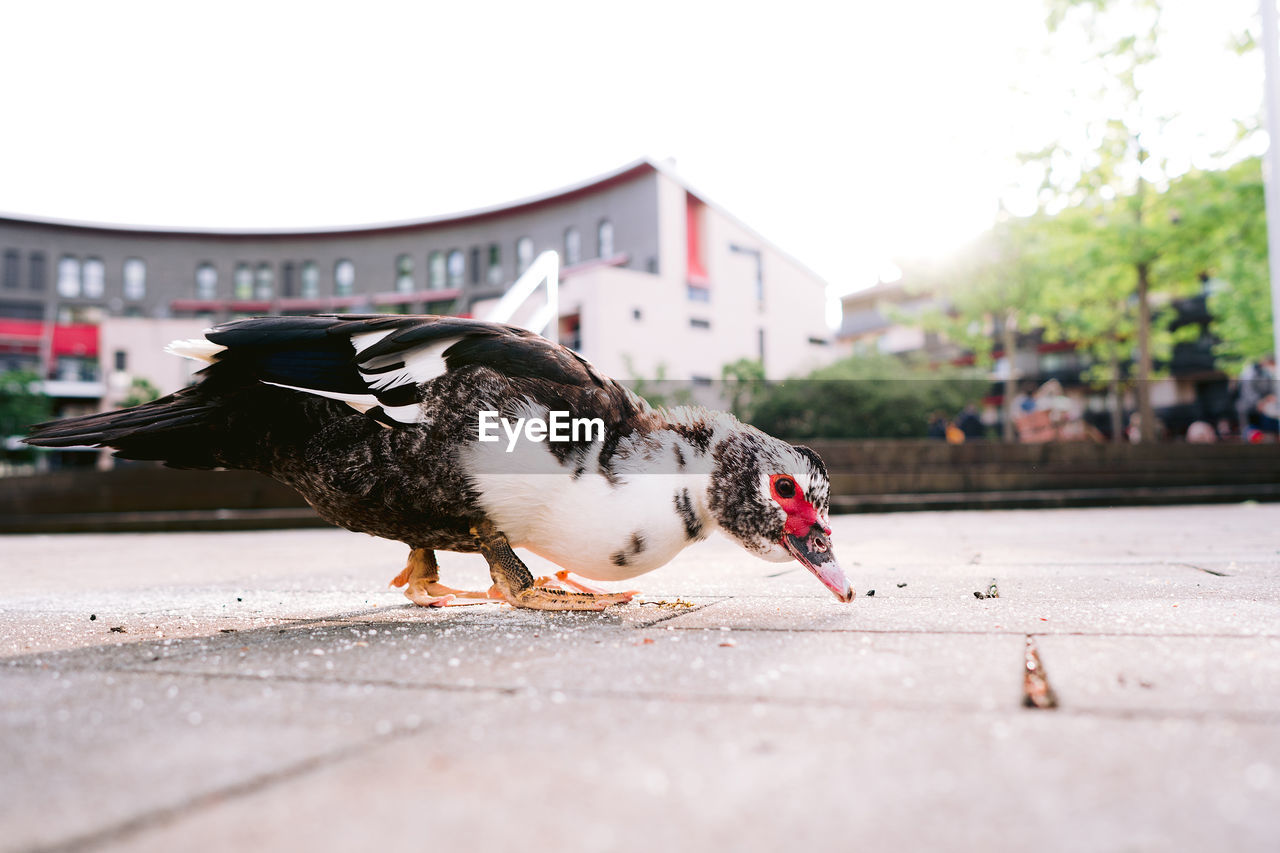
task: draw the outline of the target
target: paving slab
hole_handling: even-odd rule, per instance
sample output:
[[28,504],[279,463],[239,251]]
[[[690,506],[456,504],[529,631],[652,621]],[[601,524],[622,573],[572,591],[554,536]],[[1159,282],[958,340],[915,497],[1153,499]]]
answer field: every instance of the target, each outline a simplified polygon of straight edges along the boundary
[[[439,609],[415,608],[386,583],[403,565],[406,547],[336,530],[0,537],[0,850],[300,849],[773,850],[803,845],[824,849],[1272,850],[1280,823],[1280,505],[858,515],[834,518],[836,548],[860,596],[842,605],[800,566],[759,562],[725,540],[712,539],[629,585],[644,590],[638,602],[600,614],[548,614],[495,605]],[[1051,711],[1023,707],[1024,651],[1031,640],[1059,702]],[[487,586],[483,560],[446,553],[441,573],[453,586]],[[535,574],[555,568],[530,556]]]
[[790,849],[1049,851],[1110,850],[1273,850],[1279,750],[1270,726],[1237,724],[1053,718],[1034,711],[956,715],[915,712],[880,713],[811,707],[568,698],[559,704],[511,697],[484,707],[472,731],[423,733],[363,750],[284,783],[162,817],[105,850],[162,851],[187,848],[195,838],[211,849],[366,849],[375,830],[379,850],[462,849],[468,850],[771,851]]
[[[424,710],[416,712],[389,688],[343,684],[296,685],[284,680],[211,680],[179,673],[150,674],[5,667],[0,672],[0,711],[8,759],[0,764],[0,825],[5,829],[0,848],[7,850],[38,849],[94,836],[107,827],[126,826],[177,806],[369,744],[419,724]],[[468,718],[467,708],[483,698],[465,693],[434,696],[429,704],[432,718],[444,722]]]
[[1280,722],[1280,637],[1165,636],[1157,637],[1110,636],[1044,636],[1035,638],[1039,653],[1063,708],[1122,710],[1149,713],[1217,714]]

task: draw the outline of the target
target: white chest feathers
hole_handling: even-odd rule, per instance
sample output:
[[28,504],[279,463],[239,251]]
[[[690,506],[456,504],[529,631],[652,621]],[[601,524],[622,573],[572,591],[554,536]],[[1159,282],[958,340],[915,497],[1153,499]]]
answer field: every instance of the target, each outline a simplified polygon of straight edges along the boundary
[[462,449],[462,462],[480,496],[482,509],[515,547],[522,547],[584,577],[606,581],[627,579],[662,566],[688,545],[708,535],[716,524],[706,507],[707,474],[648,470],[641,460],[614,465],[611,477],[598,471],[599,443],[576,465],[564,466],[541,444],[521,441],[510,454],[499,443],[470,443]]

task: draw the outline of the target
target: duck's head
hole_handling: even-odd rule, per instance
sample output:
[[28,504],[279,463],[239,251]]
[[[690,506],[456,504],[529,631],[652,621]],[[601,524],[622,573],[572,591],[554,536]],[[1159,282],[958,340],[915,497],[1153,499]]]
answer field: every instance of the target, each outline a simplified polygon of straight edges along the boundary
[[855,595],[831,548],[830,531],[827,521],[830,498],[830,484],[824,463],[812,449],[802,446],[793,446],[748,427],[729,435],[715,447],[715,463],[708,492],[709,508],[723,530],[747,550],[766,560],[780,562],[794,558],[807,568],[842,602],[851,601]]

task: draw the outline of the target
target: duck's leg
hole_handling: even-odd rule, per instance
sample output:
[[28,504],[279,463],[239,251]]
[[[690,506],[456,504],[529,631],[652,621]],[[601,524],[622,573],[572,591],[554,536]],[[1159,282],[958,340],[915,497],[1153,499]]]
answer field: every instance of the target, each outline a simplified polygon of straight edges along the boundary
[[389,584],[396,587],[405,586],[404,594],[411,601],[421,606],[434,607],[454,605],[483,603],[491,598],[487,592],[456,590],[439,583],[439,566],[432,549],[414,548],[410,554],[405,568]]
[[535,582],[536,586],[547,588],[569,589],[592,594],[607,594],[606,590],[593,586],[577,578],[570,572],[566,570],[561,570],[556,572],[554,576],[546,576],[537,578]]
[[512,550],[507,539],[491,522],[486,521],[472,528],[472,533],[482,554],[489,563],[495,588],[509,604],[519,607],[544,610],[602,610],[611,605],[626,603],[637,593],[633,591],[608,594],[577,592],[537,586],[529,570]]

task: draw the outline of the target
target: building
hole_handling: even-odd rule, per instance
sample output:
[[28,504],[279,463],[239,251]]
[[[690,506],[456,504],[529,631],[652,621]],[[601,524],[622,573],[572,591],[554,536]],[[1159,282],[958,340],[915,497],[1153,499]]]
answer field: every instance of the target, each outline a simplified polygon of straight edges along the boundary
[[188,376],[156,366],[152,351],[166,334],[186,336],[219,321],[268,314],[403,312],[483,316],[541,251],[556,250],[561,257],[560,338],[617,378],[719,379],[722,365],[741,358],[762,358],[769,377],[785,377],[832,359],[825,317],[825,282],[654,161],[640,160],[618,170],[544,195],[466,213],[411,221],[317,229],[245,231],[123,226],[0,215],[0,369],[37,369],[64,413],[111,404],[133,376],[144,376],[165,392]]

